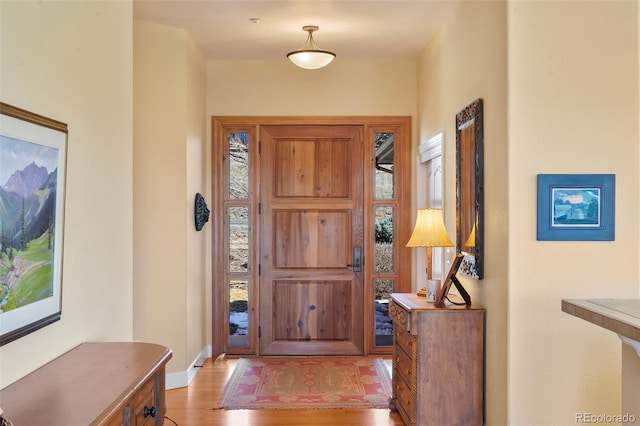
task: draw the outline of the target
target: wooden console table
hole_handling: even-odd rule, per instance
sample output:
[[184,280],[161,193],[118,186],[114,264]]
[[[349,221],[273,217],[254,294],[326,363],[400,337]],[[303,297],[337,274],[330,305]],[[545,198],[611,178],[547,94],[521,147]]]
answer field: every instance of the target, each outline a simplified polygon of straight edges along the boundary
[[18,426],[122,425],[126,426],[151,425],[163,425],[166,410],[165,401],[165,366],[173,354],[168,348],[155,344],[131,342],[105,343],[83,343],[0,391],[0,405],[4,412],[4,417]]
[[392,398],[390,404],[392,410],[397,409],[407,425],[469,425],[482,425],[484,420],[484,322],[485,310],[481,308],[451,305],[444,308],[436,308],[434,303],[426,302],[426,298],[412,293],[396,293],[391,295],[389,314],[394,324],[394,342],[392,366]]

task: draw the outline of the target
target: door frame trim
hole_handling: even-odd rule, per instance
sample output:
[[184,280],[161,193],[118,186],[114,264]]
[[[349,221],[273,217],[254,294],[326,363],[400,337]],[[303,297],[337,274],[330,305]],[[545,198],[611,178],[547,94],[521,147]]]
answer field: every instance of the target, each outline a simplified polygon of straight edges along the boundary
[[[262,125],[362,125],[366,143],[376,132],[393,130],[397,133],[398,143],[396,166],[409,171],[395,180],[395,202],[383,201],[384,205],[393,204],[397,207],[397,241],[395,259],[397,282],[396,292],[411,292],[413,279],[411,263],[401,259],[411,259],[412,253],[403,242],[408,240],[411,232],[412,205],[411,201],[412,171],[412,116],[211,116],[211,148],[212,240],[212,281],[211,285],[212,303],[212,357],[225,353],[259,355],[257,340],[258,325],[250,326],[250,347],[245,350],[227,348],[225,328],[229,317],[225,287],[226,273],[224,239],[225,232],[223,218],[224,208],[225,168],[220,166],[224,160],[224,135],[232,128],[248,130],[258,139]],[[374,147],[365,143],[365,164],[364,177],[370,177],[364,188],[364,209],[365,233],[373,232],[373,209],[376,204],[372,200]],[[376,353],[390,353],[391,347],[375,347],[374,327],[365,325],[375,321],[373,309],[365,310],[364,355]],[[257,170],[258,174],[250,172],[252,211],[257,211],[257,201],[260,196],[256,178],[259,174],[259,162],[256,155],[250,155],[250,170]],[[365,268],[364,275],[364,300],[374,300],[373,272]],[[366,259],[373,259],[373,244],[365,240],[364,254]],[[254,241],[249,254],[255,258],[260,242]],[[257,268],[252,268],[251,277],[255,287],[258,281]],[[250,296],[254,300],[248,309],[257,309],[258,296]],[[251,226],[258,226],[257,215],[253,215]],[[255,141],[254,151],[259,150],[259,141]],[[260,315],[254,310],[253,315]]]

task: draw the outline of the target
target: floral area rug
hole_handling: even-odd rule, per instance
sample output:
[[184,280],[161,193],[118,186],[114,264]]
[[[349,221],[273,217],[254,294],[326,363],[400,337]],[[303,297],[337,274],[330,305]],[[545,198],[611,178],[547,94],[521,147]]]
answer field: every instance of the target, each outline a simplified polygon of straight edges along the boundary
[[285,357],[269,358],[240,358],[233,373],[225,386],[221,407],[227,409],[303,409],[316,408],[320,409],[335,408],[388,408],[391,394],[391,382],[388,371],[381,358],[349,357],[333,357],[325,358],[303,357]]

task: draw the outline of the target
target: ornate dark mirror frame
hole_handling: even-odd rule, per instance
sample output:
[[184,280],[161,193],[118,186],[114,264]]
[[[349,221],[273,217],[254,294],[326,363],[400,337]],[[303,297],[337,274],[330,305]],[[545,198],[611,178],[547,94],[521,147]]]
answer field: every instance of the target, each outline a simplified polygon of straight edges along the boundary
[[483,174],[483,99],[477,99],[456,114],[456,182],[457,186],[456,199],[457,212],[456,217],[456,244],[457,252],[465,255],[459,270],[463,274],[476,279],[483,279],[484,237],[484,230],[483,221],[484,217]]

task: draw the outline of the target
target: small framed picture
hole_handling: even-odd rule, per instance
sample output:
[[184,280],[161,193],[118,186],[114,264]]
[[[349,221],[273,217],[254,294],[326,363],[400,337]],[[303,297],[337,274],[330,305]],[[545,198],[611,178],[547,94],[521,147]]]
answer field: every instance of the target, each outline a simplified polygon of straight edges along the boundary
[[537,240],[590,241],[613,241],[615,237],[615,174],[538,174],[537,213]]
[[[437,296],[435,302],[435,307],[444,307],[444,301],[447,297],[449,291],[455,280],[457,281],[457,278],[455,276],[464,258],[464,254],[458,253],[452,262],[451,267]],[[460,287],[458,287],[458,283],[456,283],[456,287],[460,290]],[[465,295],[468,296],[465,291]]]

